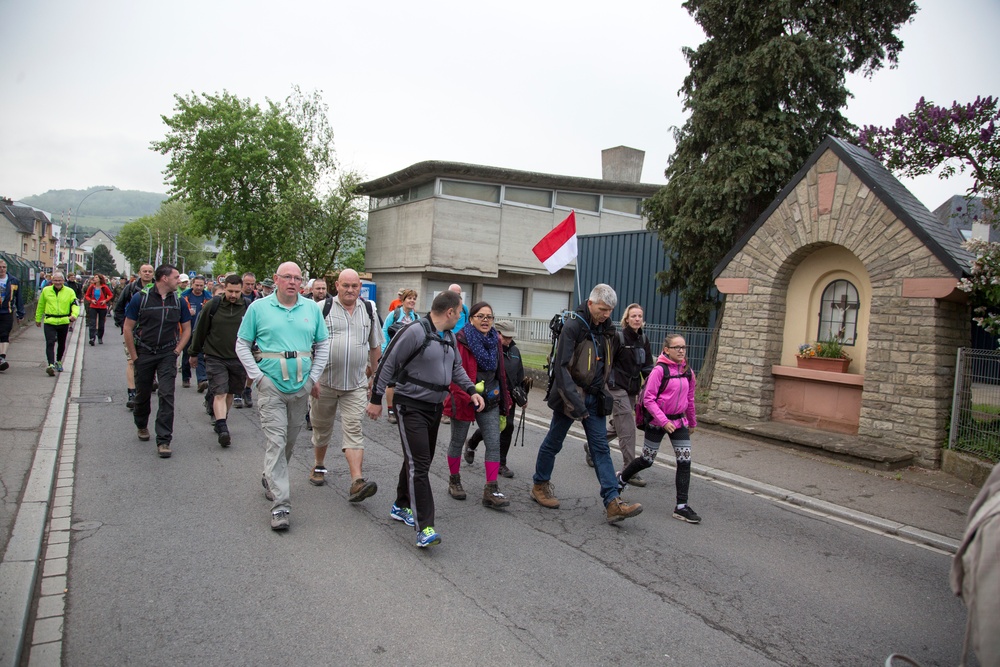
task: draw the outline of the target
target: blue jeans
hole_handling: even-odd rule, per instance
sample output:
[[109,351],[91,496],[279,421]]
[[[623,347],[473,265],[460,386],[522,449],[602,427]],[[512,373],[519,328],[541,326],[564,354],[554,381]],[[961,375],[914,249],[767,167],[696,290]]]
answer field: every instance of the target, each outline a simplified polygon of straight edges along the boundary
[[[611,503],[619,494],[614,466],[611,459],[609,446],[607,440],[606,417],[596,415],[599,397],[588,395],[585,404],[589,414],[582,421],[596,475],[601,486],[601,495],[605,506]],[[534,483],[539,484],[549,481],[553,470],[556,456],[562,448],[564,439],[574,420],[562,413],[554,411],[548,432],[540,446],[536,461],[536,468],[533,478]]]

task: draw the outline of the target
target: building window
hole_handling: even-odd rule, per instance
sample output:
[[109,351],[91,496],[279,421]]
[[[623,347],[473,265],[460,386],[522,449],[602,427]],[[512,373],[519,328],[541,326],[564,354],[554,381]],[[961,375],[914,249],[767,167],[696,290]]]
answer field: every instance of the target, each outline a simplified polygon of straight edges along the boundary
[[491,203],[496,204],[500,204],[500,186],[496,185],[448,180],[441,179],[441,192],[442,196],[446,196]]
[[641,215],[641,199],[636,197],[613,196],[605,195],[603,199],[602,209],[637,216]]
[[556,204],[561,207],[569,208],[582,211],[595,212],[599,212],[600,196],[591,194],[568,192],[558,191],[556,197]]
[[371,197],[369,201],[369,209],[372,210],[389,206],[431,197],[434,195],[435,187],[435,183],[433,180],[426,183],[406,189],[400,192],[391,194],[381,197]]
[[819,316],[819,327],[817,341],[840,340],[843,345],[851,346],[855,344],[857,333],[857,321],[860,304],[858,292],[855,286],[847,280],[839,279],[830,283],[823,291]]
[[543,190],[506,186],[504,189],[504,201],[507,202],[548,209],[552,209],[552,202],[553,194],[551,190]]

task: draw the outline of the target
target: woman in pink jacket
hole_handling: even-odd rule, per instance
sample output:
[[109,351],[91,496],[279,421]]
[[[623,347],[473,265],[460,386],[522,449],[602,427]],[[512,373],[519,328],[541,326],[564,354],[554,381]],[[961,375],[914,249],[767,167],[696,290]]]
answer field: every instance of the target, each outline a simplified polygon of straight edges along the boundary
[[684,338],[677,334],[668,334],[662,352],[648,378],[641,396],[642,405],[650,417],[650,425],[646,427],[642,453],[619,473],[619,484],[623,488],[633,476],[652,465],[664,435],[668,435],[676,457],[676,503],[672,517],[694,524],[700,523],[701,517],[687,504],[691,472],[691,445],[690,434],[697,425],[695,407],[695,377],[686,362],[686,344]]

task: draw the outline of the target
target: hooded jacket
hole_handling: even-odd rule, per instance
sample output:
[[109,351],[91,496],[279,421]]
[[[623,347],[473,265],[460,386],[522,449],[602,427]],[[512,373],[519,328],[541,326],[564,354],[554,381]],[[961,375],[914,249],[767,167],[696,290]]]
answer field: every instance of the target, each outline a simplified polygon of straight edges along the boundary
[[[668,421],[677,426],[684,426],[693,430],[697,425],[695,407],[695,378],[693,373],[685,374],[688,364],[678,365],[665,354],[661,353],[657,360],[657,364],[649,374],[642,396],[642,403],[652,418],[651,425],[664,430]],[[671,378],[663,383],[665,369]],[[661,383],[664,385],[660,392]],[[658,364],[665,364],[665,368]]]
[[556,345],[552,385],[546,399],[550,408],[574,419],[584,419],[587,415],[586,396],[599,394],[606,386],[611,372],[611,339],[614,335],[614,326],[606,320],[600,324],[593,323],[586,301],[572,315],[566,317]]

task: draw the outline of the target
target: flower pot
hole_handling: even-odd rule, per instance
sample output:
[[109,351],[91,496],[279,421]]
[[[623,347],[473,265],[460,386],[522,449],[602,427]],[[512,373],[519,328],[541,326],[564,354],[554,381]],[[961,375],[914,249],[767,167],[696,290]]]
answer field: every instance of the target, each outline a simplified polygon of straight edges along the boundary
[[846,358],[803,357],[797,355],[796,359],[798,368],[831,372],[846,373],[852,359]]

